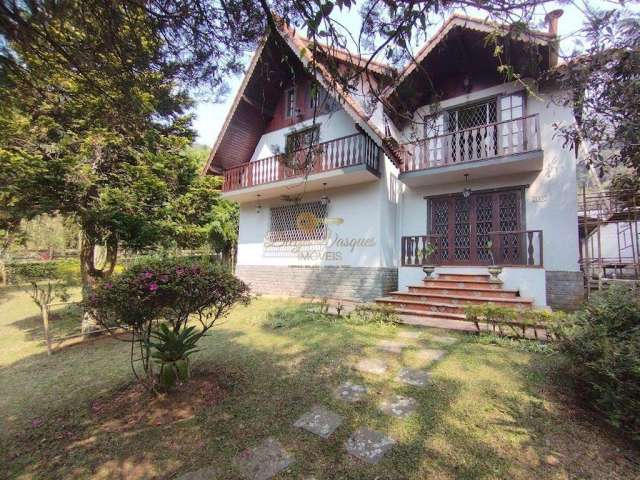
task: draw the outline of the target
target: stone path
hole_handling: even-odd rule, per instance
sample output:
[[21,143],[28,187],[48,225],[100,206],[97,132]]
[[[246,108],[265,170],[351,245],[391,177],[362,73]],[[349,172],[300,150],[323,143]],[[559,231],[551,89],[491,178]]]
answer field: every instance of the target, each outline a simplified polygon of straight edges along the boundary
[[295,422],[294,426],[303,429],[327,439],[339,426],[343,421],[343,417],[319,405],[313,407],[310,411],[306,413]]
[[[236,456],[233,462],[243,478],[247,480],[269,480],[294,463],[294,459],[276,439],[269,437],[257,446],[245,450]],[[351,455],[370,464],[376,464],[397,442],[381,432],[362,426],[353,433],[345,443],[346,451]],[[294,427],[303,429],[328,440],[344,421],[344,417],[320,405],[315,405],[293,423]],[[382,413],[399,418],[405,418],[415,413],[419,405],[416,399],[394,393],[378,401],[378,408]],[[344,402],[355,403],[369,399],[369,389],[364,385],[346,381],[333,390],[334,397]],[[415,387],[424,387],[430,382],[431,374],[428,370],[403,367],[396,372],[395,381]],[[390,369],[387,363],[378,358],[363,358],[352,367],[366,374],[383,375]],[[177,480],[216,480],[218,474],[217,469],[210,467],[182,474]],[[417,358],[430,365],[440,360],[448,353],[444,350],[429,348],[418,349],[414,354]],[[404,341],[392,340],[381,340],[376,346],[378,350],[390,353],[399,354],[411,345]],[[428,340],[448,346],[458,343],[458,338],[432,335]],[[421,339],[421,333],[413,331],[400,331],[397,338],[415,340]]]
[[417,402],[415,399],[399,395],[393,395],[392,397],[382,400],[379,406],[380,410],[385,414],[400,417],[405,417],[411,415],[416,410]]
[[363,427],[353,433],[351,437],[347,440],[346,445],[347,452],[369,463],[377,463],[382,457],[396,442],[382,433]]
[[396,381],[410,385],[420,387],[426,386],[429,381],[431,375],[430,372],[419,370],[407,368],[401,368],[396,377]]
[[281,471],[285,469],[293,463],[293,458],[287,453],[279,442],[272,438],[268,438],[257,447],[247,449],[240,453],[235,459],[235,463],[242,476],[248,480],[267,480],[271,478]]
[[388,367],[386,363],[379,359],[361,359],[354,367],[355,369],[365,373],[380,375],[386,373]]
[[339,399],[352,403],[360,402],[364,400],[368,390],[365,386],[360,385],[347,381],[339,386],[334,392],[335,396]]

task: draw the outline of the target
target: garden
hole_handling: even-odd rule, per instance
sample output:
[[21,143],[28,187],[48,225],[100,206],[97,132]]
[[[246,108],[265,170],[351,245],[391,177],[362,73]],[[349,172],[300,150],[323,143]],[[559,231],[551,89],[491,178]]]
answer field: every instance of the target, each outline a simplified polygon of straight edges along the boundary
[[[412,479],[435,478],[636,478],[640,473],[634,438],[638,433],[637,323],[639,310],[636,300],[615,289],[591,302],[588,307],[556,328],[553,343],[488,334],[465,334],[400,326],[388,312],[363,309],[338,314],[323,301],[251,297],[244,284],[214,263],[154,256],[134,263],[97,287],[87,306],[111,333],[57,346],[48,357],[38,309],[25,287],[11,286],[1,290],[0,410],[2,414],[2,466],[7,478],[272,478],[375,478]],[[82,312],[76,305],[52,307],[51,328],[58,336],[76,328]],[[381,447],[382,454],[357,450],[363,438]],[[69,299],[81,300],[79,287],[70,287]],[[328,424],[319,430],[315,417]]]

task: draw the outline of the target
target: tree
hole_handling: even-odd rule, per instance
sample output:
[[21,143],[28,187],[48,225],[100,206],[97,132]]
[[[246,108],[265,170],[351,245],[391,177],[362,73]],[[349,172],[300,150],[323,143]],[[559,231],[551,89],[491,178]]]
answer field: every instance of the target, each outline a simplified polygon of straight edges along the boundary
[[560,82],[566,90],[574,92],[574,96],[566,99],[565,104],[574,108],[577,121],[576,125],[558,126],[558,130],[565,138],[568,144],[581,144],[585,145],[586,161],[603,173],[612,167],[623,166],[629,168],[636,177],[640,174],[640,15],[630,11],[617,9],[601,10],[587,9],[584,31],[586,46],[585,51],[576,51],[567,58],[567,62],[551,74],[554,80]]
[[[0,132],[0,176],[3,228],[12,230],[20,219],[33,217],[44,212],[72,216],[82,229],[80,257],[84,297],[88,297],[99,279],[108,277],[115,267],[119,247],[142,249],[166,240],[167,220],[171,216],[174,199],[186,194],[193,183],[199,181],[197,161],[183,152],[193,139],[186,110],[192,103],[176,82],[176,72],[168,64],[160,68],[155,59],[162,55],[161,45],[143,10],[113,7],[113,16],[106,21],[89,3],[70,1],[33,9],[17,19],[19,29],[14,31],[4,17],[2,34],[10,41],[4,45],[0,87],[2,98]],[[105,265],[101,268],[95,263],[95,247],[104,244],[107,253]],[[94,321],[86,314],[82,328],[89,330]]]

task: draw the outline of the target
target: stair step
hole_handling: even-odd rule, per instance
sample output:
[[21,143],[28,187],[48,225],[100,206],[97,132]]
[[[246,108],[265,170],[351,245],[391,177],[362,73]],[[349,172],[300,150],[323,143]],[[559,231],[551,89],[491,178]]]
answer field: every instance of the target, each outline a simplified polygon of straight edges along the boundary
[[500,298],[516,298],[518,291],[514,290],[499,289],[501,290],[472,287],[467,288],[457,287],[442,287],[423,285],[408,285],[409,292],[411,292],[457,296],[457,295],[478,297],[489,296]]
[[533,303],[533,299],[524,297],[499,297],[451,294],[430,293],[410,292],[401,292],[397,291],[389,293],[393,298],[400,299],[404,298],[413,299],[408,301],[439,303],[451,305],[458,305],[463,307],[469,303],[487,303],[504,304],[512,306],[531,306]]
[[502,286],[502,282],[487,282],[464,280],[456,280],[435,278],[437,279],[428,279],[422,280],[425,286],[445,287],[474,288],[481,288],[495,290],[499,290]]
[[479,274],[445,273],[438,273],[437,279],[449,280],[460,281],[470,281],[485,282],[489,282],[490,274]]
[[445,312],[433,312],[429,311],[412,309],[408,308],[395,308],[394,310],[396,314],[403,315],[412,315],[431,318],[434,319],[444,319],[460,321],[466,321],[466,318],[464,314],[451,313]]
[[426,301],[388,297],[374,299],[376,303],[389,305],[395,309],[398,308],[407,308],[432,312],[463,313],[464,304],[458,304],[442,302]]

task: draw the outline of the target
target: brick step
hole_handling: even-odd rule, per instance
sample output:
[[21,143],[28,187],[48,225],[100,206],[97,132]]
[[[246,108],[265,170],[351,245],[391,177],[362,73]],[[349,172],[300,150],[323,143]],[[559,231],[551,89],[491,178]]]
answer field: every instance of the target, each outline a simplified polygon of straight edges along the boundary
[[383,304],[396,309],[412,309],[431,312],[464,313],[464,305],[444,302],[426,301],[420,301],[408,298],[383,297],[375,299],[376,304]]
[[436,302],[453,305],[459,305],[463,307],[468,304],[475,304],[494,303],[498,305],[508,306],[516,308],[527,308],[531,307],[533,303],[533,299],[522,297],[511,297],[505,298],[490,296],[475,296],[455,294],[422,293],[420,292],[390,292],[391,298],[417,302]]
[[466,321],[465,314],[442,312],[434,312],[422,310],[417,310],[413,308],[394,308],[395,313],[399,315],[409,315],[423,317],[427,317],[433,319],[440,319],[460,321]]
[[455,273],[457,274],[449,273],[440,273],[437,275],[437,279],[447,280],[462,281],[470,281],[483,282],[488,283],[490,278],[490,274],[469,274]]
[[517,298],[518,290],[510,290],[502,289],[498,290],[494,289],[473,287],[442,287],[423,285],[410,285],[408,288],[409,292],[413,293],[432,294],[456,296],[463,296],[483,298],[483,297],[502,298]]
[[429,279],[423,280],[423,284],[426,286],[442,287],[477,288],[483,288],[495,290],[499,290],[502,286],[502,282],[487,282],[477,281],[461,280],[457,280],[443,279],[437,278],[435,279]]

